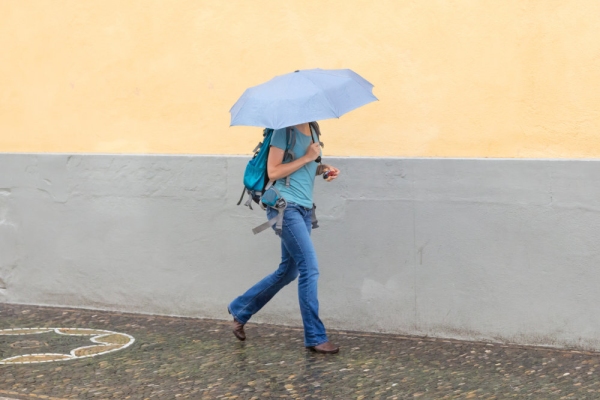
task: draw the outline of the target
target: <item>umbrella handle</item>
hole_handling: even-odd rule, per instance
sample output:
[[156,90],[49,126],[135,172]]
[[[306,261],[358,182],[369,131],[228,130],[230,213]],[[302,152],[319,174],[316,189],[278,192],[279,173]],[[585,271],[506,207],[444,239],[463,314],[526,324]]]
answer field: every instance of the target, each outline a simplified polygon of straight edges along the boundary
[[315,162],[320,163],[321,161],[321,156],[318,157],[318,158],[314,160]]

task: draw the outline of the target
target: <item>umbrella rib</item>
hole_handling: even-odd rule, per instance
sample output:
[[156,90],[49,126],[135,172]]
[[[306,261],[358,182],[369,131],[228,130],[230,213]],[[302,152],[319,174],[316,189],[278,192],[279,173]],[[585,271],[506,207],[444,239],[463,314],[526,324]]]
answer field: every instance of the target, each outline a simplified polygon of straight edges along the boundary
[[230,108],[229,112],[232,112],[233,108],[237,106],[235,105],[240,106],[237,108],[240,108],[247,102],[248,98],[249,97],[245,96],[247,92],[247,89],[242,95],[238,101]]
[[[244,97],[239,105],[238,109],[238,113],[234,116],[230,123],[230,126],[233,126],[233,124],[239,113],[239,111],[245,104],[248,100],[248,96]],[[231,113],[233,109],[237,104],[234,104],[230,110],[230,114]]]
[[355,75],[355,79],[349,76],[343,76],[346,78],[354,80],[357,83],[372,94],[372,90],[374,86],[373,84],[365,79],[361,76],[348,69],[343,70],[332,70],[334,71],[326,70],[315,70],[314,72],[324,75],[340,77],[340,75],[332,72],[347,71],[350,73]]
[[[325,90],[323,90],[323,92],[328,101],[328,104],[334,115],[339,118],[339,111],[333,107],[333,103]],[[319,86],[307,76],[305,74],[304,78],[311,82],[318,90]]]
[[[292,80],[288,80],[286,83],[286,88],[285,86],[284,92],[287,93],[291,91],[290,88],[292,84]],[[281,120],[279,111],[277,114],[277,118],[276,119],[277,125],[279,125]]]

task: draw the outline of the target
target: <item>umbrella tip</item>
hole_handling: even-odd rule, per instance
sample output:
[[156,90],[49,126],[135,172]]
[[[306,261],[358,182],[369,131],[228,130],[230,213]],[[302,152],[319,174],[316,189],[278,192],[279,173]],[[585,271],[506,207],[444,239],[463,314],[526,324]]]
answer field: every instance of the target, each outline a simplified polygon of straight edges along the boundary
[[298,70],[293,71],[296,73],[300,71]]

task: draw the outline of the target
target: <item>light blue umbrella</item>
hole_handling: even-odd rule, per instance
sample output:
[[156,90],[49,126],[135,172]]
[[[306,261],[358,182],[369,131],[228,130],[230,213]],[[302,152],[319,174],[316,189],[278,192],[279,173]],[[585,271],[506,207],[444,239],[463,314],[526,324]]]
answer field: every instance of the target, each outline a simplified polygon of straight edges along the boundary
[[361,106],[377,100],[372,91],[373,85],[354,72],[348,69],[332,70],[313,69],[297,71],[276,77],[262,84],[247,89],[230,110],[231,116],[231,126],[238,125],[264,127],[276,129],[308,122],[340,117],[342,115]]

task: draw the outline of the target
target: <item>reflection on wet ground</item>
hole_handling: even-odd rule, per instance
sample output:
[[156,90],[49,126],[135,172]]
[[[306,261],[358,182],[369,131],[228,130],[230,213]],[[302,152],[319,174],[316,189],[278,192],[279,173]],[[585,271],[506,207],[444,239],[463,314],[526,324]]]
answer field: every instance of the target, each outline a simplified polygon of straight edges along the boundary
[[[37,398],[58,399],[87,398],[144,399],[149,398],[234,399],[293,398],[334,399],[454,399],[471,398],[494,399],[517,398],[550,399],[600,399],[599,354],[488,344],[330,331],[331,340],[342,345],[339,355],[319,355],[303,349],[302,330],[272,325],[247,325],[247,342],[238,342],[231,333],[227,322],[219,321],[13,305],[0,305],[0,328],[63,327],[102,329],[125,333],[135,337],[135,343],[124,350],[91,358],[40,364],[0,365],[0,396],[22,399]],[[34,334],[21,339],[0,335],[0,354],[16,355],[27,346],[44,344],[44,351],[54,348],[61,351],[75,343],[48,340],[45,334]]]

